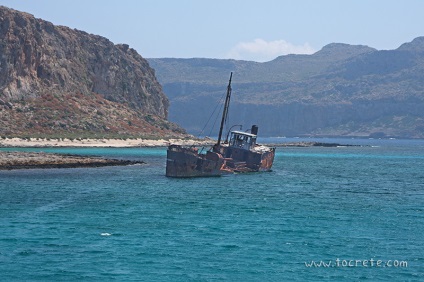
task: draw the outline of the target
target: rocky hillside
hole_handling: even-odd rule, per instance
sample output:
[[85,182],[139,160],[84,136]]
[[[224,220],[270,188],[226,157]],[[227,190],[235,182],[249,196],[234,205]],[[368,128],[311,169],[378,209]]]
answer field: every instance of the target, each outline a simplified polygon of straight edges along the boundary
[[[229,60],[201,59],[149,59],[150,64],[156,69],[156,74],[171,102],[170,120],[178,123],[194,134],[200,132],[208,120],[216,104],[225,93],[229,74],[233,70],[233,92],[230,113],[230,124],[244,124],[247,129],[252,124],[258,124],[261,136],[354,136],[424,138],[424,37],[419,37],[395,50],[379,51],[366,46],[332,43],[312,55],[286,55],[265,63]],[[214,131],[208,126],[202,134],[217,133],[216,125]]]
[[61,26],[56,26],[49,22],[35,18],[31,15],[0,6],[0,136],[70,135],[101,136],[154,136],[177,135],[185,131],[179,127],[167,121],[169,102],[155,76],[154,71],[146,60],[126,44],[114,44],[106,38]]

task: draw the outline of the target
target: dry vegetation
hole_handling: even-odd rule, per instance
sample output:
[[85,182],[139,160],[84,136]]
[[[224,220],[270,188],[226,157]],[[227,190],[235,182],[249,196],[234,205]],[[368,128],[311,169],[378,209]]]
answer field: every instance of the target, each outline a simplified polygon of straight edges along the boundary
[[23,100],[7,105],[0,105],[0,136],[33,137],[92,138],[123,138],[138,137],[145,138],[176,137],[184,136],[185,132],[178,126],[154,115],[141,113],[122,104],[110,101],[97,94],[87,95],[78,93],[61,95],[45,94],[39,97]]

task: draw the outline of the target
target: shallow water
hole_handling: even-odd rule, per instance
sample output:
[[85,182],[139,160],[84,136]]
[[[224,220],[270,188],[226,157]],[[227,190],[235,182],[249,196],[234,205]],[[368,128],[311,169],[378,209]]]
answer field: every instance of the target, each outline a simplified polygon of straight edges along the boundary
[[[424,281],[424,171],[424,140],[348,140],[342,144],[359,142],[372,146],[332,148],[278,148],[272,172],[266,173],[230,175],[218,178],[174,179],[164,177],[166,152],[165,148],[79,148],[19,149],[102,156],[147,161],[145,165],[97,168],[0,171],[0,272],[4,281],[17,280],[78,280],[205,281],[350,281],[354,280],[385,281]],[[330,263],[330,267],[307,266],[322,261]]]

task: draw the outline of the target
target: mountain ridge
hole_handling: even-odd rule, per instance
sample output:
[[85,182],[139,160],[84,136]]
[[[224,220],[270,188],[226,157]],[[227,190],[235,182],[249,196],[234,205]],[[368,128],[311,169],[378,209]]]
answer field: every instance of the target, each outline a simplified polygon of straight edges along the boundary
[[[379,136],[413,138],[424,138],[424,88],[422,82],[424,78],[424,37],[419,37],[393,50],[377,50],[368,46],[331,43],[312,55],[285,55],[268,62],[260,63],[231,60],[219,60],[219,65],[211,59],[205,60],[203,64],[190,65],[190,59],[179,60],[174,58],[171,66],[166,59],[147,59],[156,70],[157,77],[170,100],[170,119],[184,126],[190,133],[198,134],[209,116],[203,117],[208,111],[208,105],[217,103],[225,89],[228,73],[233,70],[233,93],[231,109],[232,124],[245,124],[258,123],[263,136],[336,136],[357,137]],[[186,76],[172,76],[176,67],[180,67]],[[178,108],[185,108],[184,116],[178,112]]]

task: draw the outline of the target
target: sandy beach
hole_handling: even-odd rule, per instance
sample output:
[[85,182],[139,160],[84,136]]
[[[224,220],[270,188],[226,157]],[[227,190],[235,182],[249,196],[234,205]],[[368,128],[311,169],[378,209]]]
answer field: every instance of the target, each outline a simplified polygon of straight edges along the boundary
[[[156,140],[152,139],[85,139],[69,139],[65,138],[57,139],[35,138],[0,138],[0,147],[23,147],[21,148],[30,147],[107,147],[114,148],[137,147],[166,147],[171,144],[189,146],[193,145],[198,147],[203,146],[211,146],[215,144],[216,140],[208,138],[202,139],[160,139]],[[313,146],[324,147],[353,146],[351,145],[332,143],[325,143],[313,141],[309,142],[301,141],[299,142],[291,142],[283,143],[267,144],[268,146],[281,147],[315,147]]]
[[148,139],[107,139],[66,139],[68,138],[60,139],[32,138],[23,139],[25,138],[2,138],[0,141],[0,147],[117,147],[160,147],[167,146],[170,144],[186,145],[207,146],[214,144],[216,142],[211,139],[196,140],[192,139],[171,139],[167,140],[163,139],[156,140]]

